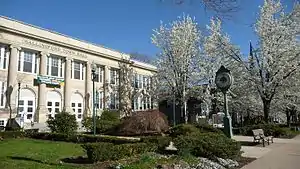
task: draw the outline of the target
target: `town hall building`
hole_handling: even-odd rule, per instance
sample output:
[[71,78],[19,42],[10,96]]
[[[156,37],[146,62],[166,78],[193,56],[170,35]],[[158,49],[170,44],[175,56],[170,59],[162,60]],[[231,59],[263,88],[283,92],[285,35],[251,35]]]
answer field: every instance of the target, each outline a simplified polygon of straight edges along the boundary
[[[12,111],[12,117],[21,117],[24,124],[39,123],[45,123],[47,119],[64,110],[75,115],[78,122],[82,120],[84,116],[91,116],[90,111],[85,111],[92,108],[92,64],[96,65],[95,88],[97,92],[97,110],[110,109],[119,110],[120,95],[119,97],[118,87],[122,82],[119,78],[120,63],[125,63],[130,64],[135,73],[132,88],[142,89],[152,83],[151,77],[157,72],[156,67],[152,65],[130,59],[130,55],[126,54],[101,46],[80,40],[58,33],[5,17],[0,16],[0,127],[5,126],[10,115],[10,108]],[[146,96],[138,92],[139,94],[133,97],[132,103],[133,109],[139,111],[151,109],[155,106],[155,100],[149,95]]]

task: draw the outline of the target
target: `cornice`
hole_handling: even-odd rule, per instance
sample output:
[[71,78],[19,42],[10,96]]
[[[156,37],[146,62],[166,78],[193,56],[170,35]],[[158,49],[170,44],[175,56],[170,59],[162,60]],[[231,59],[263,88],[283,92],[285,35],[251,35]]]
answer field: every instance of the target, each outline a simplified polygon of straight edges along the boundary
[[120,58],[109,55],[95,51],[87,49],[77,46],[76,46],[66,43],[59,41],[58,41],[51,39],[46,38],[32,34],[25,32],[9,28],[1,26],[0,25],[0,29],[8,32],[13,33],[30,38],[46,42],[63,47],[69,48],[73,50],[76,50],[90,54],[91,54],[103,57],[114,60],[121,61],[122,61],[122,58]]

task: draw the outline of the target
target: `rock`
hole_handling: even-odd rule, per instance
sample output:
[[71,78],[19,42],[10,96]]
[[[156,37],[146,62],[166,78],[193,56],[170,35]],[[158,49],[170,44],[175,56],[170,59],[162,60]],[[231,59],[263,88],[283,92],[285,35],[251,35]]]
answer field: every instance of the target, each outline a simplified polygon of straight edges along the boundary
[[221,165],[206,158],[199,158],[200,162],[196,167],[196,169],[227,169]]
[[173,169],[171,167],[165,164],[161,165],[159,165],[155,168],[160,169]]
[[175,147],[173,142],[171,141],[168,147],[165,148],[165,150],[172,151],[177,151],[177,148]]
[[218,158],[217,159],[219,163],[220,164],[225,167],[228,168],[238,167],[239,165],[240,164],[236,161],[230,159],[226,159]]

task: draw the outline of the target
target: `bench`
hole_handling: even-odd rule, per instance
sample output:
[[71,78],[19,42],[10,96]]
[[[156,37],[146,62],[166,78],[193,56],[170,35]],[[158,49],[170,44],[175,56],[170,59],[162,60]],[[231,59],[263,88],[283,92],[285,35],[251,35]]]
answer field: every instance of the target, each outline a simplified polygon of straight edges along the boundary
[[258,142],[262,141],[263,145],[264,148],[265,146],[265,142],[267,142],[269,146],[271,140],[272,144],[273,142],[273,136],[265,136],[264,133],[263,129],[254,129],[256,130],[252,130],[253,134],[254,142],[255,142],[259,141]]

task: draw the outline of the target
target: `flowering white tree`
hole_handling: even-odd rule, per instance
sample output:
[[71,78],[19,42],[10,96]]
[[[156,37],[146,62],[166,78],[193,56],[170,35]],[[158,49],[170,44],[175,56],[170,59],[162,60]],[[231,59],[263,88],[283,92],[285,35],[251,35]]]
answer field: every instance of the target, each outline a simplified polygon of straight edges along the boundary
[[187,121],[186,104],[186,94],[189,88],[193,83],[190,78],[193,74],[195,70],[194,60],[199,54],[199,46],[201,34],[194,19],[188,16],[183,15],[183,16],[178,18],[178,20],[172,22],[169,26],[162,24],[158,29],[154,30],[154,34],[152,36],[152,43],[156,45],[160,49],[160,53],[158,55],[158,63],[157,61],[158,72],[157,76],[159,83],[161,93],[167,93],[164,97],[160,97],[171,101],[172,94],[174,94],[176,98],[180,98],[179,101],[184,113],[185,117],[185,121]]
[[260,9],[260,15],[255,26],[255,32],[257,33],[258,37],[257,49],[255,51],[255,57],[251,69],[248,65],[238,50],[227,40],[226,36],[220,32],[215,42],[215,47],[219,50],[225,52],[243,66],[246,73],[247,82],[253,86],[260,96],[263,106],[264,117],[265,121],[269,120],[270,109],[271,103],[275,95],[284,90],[289,90],[291,85],[294,83],[299,83],[299,81],[292,78],[299,72],[300,60],[300,44],[297,38],[300,32],[300,7],[299,3],[295,4],[293,10],[289,13],[284,13],[284,9],[279,1],[271,0],[265,0],[263,5]]
[[121,118],[124,117],[130,116],[132,112],[132,103],[133,89],[131,85],[132,83],[132,77],[134,76],[133,69],[131,66],[132,63],[128,60],[124,59],[123,60],[119,62],[120,72],[120,84],[119,88],[120,104],[120,114]]

